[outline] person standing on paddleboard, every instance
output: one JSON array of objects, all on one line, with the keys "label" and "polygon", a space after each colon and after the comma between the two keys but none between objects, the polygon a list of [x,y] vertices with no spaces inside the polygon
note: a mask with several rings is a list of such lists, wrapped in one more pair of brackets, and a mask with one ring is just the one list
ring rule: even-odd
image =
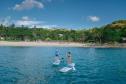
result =
[{"label": "person standing on paddleboard", "polygon": [[56,61],[60,60],[59,55],[59,50],[56,50],[55,53],[55,61]]},{"label": "person standing on paddleboard", "polygon": [[68,52],[67,55],[67,61],[68,65],[72,63],[72,57],[71,52]]},{"label": "person standing on paddleboard", "polygon": [[71,52],[68,52],[67,55],[67,59],[68,67],[72,68],[72,70],[76,70],[74,66],[75,66],[75,63],[72,62],[72,57]]}]

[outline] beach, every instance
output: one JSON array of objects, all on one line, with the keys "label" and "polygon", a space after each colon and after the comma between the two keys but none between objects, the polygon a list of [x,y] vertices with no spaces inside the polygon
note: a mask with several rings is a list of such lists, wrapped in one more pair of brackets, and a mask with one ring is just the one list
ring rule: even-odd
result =
[{"label": "beach", "polygon": [[63,47],[82,47],[85,45],[81,43],[69,42],[44,42],[46,41],[42,42],[44,41],[36,42],[23,42],[25,41],[16,42],[12,41],[14,42],[10,41],[0,41],[0,46],[50,46]]},{"label": "beach", "polygon": [[99,44],[85,43],[81,43],[77,42],[79,43],[75,42],[54,42],[44,41],[30,42],[21,41],[17,42],[13,41],[0,41],[0,46],[45,46],[60,47],[86,47],[101,48],[126,48],[126,44],[125,43],[113,44],[101,44],[103,45]]}]

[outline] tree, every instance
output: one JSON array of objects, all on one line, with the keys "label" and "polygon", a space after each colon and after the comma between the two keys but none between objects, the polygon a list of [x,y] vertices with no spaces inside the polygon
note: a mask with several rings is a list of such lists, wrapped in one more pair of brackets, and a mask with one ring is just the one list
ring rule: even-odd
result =
[{"label": "tree", "polygon": [[103,33],[103,28],[96,28],[92,29],[93,36],[96,42],[97,42],[97,39],[100,44],[102,43]]}]

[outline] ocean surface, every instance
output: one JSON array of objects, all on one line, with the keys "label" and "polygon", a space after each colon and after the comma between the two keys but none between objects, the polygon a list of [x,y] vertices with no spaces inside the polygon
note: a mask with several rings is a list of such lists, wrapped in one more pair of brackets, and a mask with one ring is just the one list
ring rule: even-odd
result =
[{"label": "ocean surface", "polygon": [[[0,84],[126,84],[126,49],[116,48],[102,48],[104,49],[96,48],[80,48],[60,47],[0,47]],[[58,70],[67,65],[66,62],[66,52],[70,51],[73,52],[72,53],[73,61],[76,65],[76,71],[72,71],[67,73],[60,73]],[[63,63],[58,67],[51,66],[54,58],[55,50],[59,49],[61,57],[65,58]]]}]

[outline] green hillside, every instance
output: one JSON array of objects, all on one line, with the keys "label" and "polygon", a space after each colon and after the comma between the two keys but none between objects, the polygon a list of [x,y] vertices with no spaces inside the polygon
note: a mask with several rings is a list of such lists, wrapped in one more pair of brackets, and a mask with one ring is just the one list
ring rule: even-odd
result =
[{"label": "green hillside", "polygon": [[105,27],[110,28],[125,28],[126,26],[126,20],[117,20],[119,21],[115,21],[110,24],[109,24]]}]

